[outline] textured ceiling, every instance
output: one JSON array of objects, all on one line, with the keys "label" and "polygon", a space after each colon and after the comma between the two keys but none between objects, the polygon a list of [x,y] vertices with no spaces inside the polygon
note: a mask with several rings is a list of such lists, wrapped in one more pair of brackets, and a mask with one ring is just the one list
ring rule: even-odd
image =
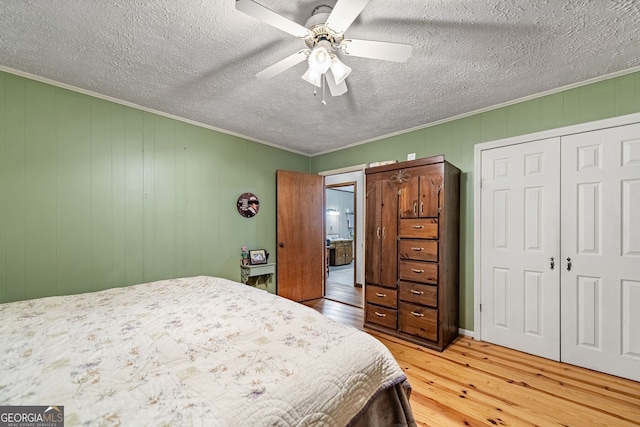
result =
[{"label": "textured ceiling", "polygon": [[[346,37],[413,44],[413,55],[405,64],[343,56],[342,61],[354,69],[347,81],[349,91],[341,97],[327,97],[326,107],[313,94],[313,87],[300,78],[306,68],[304,62],[269,80],[258,81],[254,74],[306,46],[303,41],[235,10],[235,0],[120,0],[116,1],[50,0],[0,0],[0,67],[27,73],[178,117],[292,151],[312,155],[394,134],[480,109],[640,66],[640,0],[371,0],[346,33]],[[261,4],[303,26],[317,5],[334,5],[336,0],[256,0]]]}]

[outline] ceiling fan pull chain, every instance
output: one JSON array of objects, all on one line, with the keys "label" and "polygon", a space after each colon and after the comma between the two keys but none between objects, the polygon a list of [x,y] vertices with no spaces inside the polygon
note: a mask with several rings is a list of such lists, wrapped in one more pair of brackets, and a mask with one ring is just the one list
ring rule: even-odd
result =
[{"label": "ceiling fan pull chain", "polygon": [[325,105],[326,105],[325,96],[325,81],[326,77],[323,75],[321,76],[322,88],[322,97],[323,95],[322,104]]}]

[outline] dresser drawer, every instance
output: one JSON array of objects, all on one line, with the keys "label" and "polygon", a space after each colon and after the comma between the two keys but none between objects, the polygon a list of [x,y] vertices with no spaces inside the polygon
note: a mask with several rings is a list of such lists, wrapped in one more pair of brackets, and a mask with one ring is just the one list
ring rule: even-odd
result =
[{"label": "dresser drawer", "polygon": [[437,284],[438,280],[438,264],[426,262],[409,260],[399,260],[399,276],[401,280],[406,280],[424,283],[430,283]]},{"label": "dresser drawer", "polygon": [[438,239],[438,219],[426,218],[420,218],[418,219],[401,219],[399,227],[399,236],[402,238]]},{"label": "dresser drawer", "polygon": [[409,282],[400,281],[400,300],[417,304],[430,306],[436,308],[438,307],[437,294],[437,286],[433,285],[427,285]]},{"label": "dresser drawer", "polygon": [[365,299],[367,303],[379,305],[395,309],[397,306],[397,291],[398,290],[374,286],[368,285],[365,288]]},{"label": "dresser drawer", "polygon": [[391,329],[396,329],[397,325],[397,310],[373,305],[369,304],[366,304],[365,315],[365,322],[377,324]]},{"label": "dresser drawer", "polygon": [[423,261],[438,262],[438,242],[431,240],[401,239],[398,244],[399,258],[402,259],[409,259]]},{"label": "dresser drawer", "polygon": [[401,302],[399,310],[399,327],[400,331],[434,341],[438,341],[438,311],[434,309],[407,303]]}]

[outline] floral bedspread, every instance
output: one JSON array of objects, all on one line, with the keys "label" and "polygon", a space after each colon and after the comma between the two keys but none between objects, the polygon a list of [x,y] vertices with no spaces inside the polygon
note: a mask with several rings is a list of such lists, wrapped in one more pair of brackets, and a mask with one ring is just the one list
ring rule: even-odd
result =
[{"label": "floral bedspread", "polygon": [[363,332],[327,319],[312,309],[240,283],[213,277],[195,277],[161,281],[85,294],[45,298],[0,305],[0,405],[64,405],[66,426],[89,425],[302,426],[346,426],[376,393],[406,378],[390,353],[380,342]]}]

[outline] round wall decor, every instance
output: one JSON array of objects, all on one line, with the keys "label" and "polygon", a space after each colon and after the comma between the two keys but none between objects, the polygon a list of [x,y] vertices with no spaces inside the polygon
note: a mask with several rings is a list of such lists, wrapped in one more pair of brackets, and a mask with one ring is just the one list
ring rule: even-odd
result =
[{"label": "round wall decor", "polygon": [[250,193],[244,193],[240,195],[237,201],[237,210],[240,215],[247,218],[251,218],[257,214],[259,209],[259,200],[254,194]]}]

